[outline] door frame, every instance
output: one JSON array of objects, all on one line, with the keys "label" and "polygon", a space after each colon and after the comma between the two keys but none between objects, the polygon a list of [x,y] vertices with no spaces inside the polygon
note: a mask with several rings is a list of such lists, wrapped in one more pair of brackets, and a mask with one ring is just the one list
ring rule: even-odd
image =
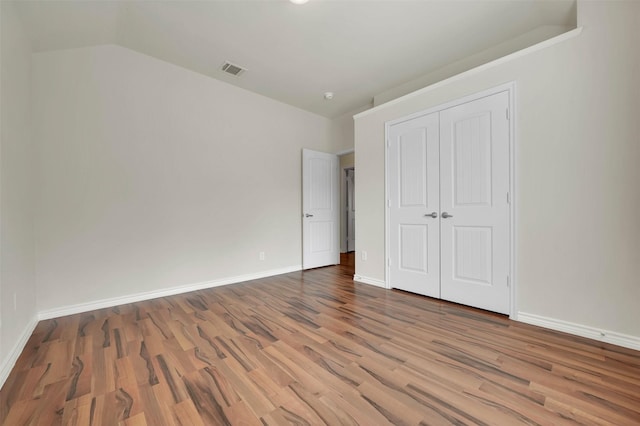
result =
[{"label": "door frame", "polygon": [[[345,209],[341,213],[341,220],[345,220],[344,233],[342,233],[342,225],[341,228],[341,246],[343,242],[345,245],[345,249],[344,253],[349,253],[348,239],[349,235],[348,231],[349,227],[348,196],[348,176],[347,172],[350,170],[353,170],[355,175],[355,165],[351,165],[342,167],[342,182],[341,182],[343,190],[344,198]],[[355,190],[354,192],[354,201],[355,199]]]},{"label": "door frame", "polygon": [[345,225],[342,221],[346,219],[343,215],[344,211],[343,207],[347,206],[346,205],[345,197],[346,193],[346,182],[345,171],[350,168],[355,168],[355,156],[353,164],[346,165],[342,165],[342,157],[351,154],[355,154],[355,150],[351,148],[336,153],[339,159],[340,179],[339,177],[340,185],[340,234],[339,238],[340,244],[340,253],[346,253],[347,246],[346,242],[347,236],[345,230]]},{"label": "door frame", "polygon": [[516,112],[515,108],[516,82],[513,81],[443,103],[427,109],[393,120],[385,122],[385,135],[384,139],[385,147],[385,233],[385,288],[390,289],[389,265],[390,261],[390,249],[389,245],[390,237],[389,210],[390,203],[389,184],[389,165],[388,160],[390,144],[389,133],[391,126],[426,115],[431,114],[456,106],[503,92],[508,92],[509,112],[509,197],[509,222],[508,226],[509,232],[509,297],[510,301],[509,318],[517,320],[517,283],[516,264],[517,254],[516,249],[517,245],[516,220],[516,197],[517,177],[515,168],[516,160]]}]

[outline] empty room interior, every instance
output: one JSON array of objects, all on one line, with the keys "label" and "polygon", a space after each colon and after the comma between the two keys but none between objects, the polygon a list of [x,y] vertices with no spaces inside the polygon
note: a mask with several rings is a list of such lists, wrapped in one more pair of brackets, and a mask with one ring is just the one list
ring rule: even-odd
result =
[{"label": "empty room interior", "polygon": [[640,425],[640,1],[468,0],[455,1],[291,0],[178,1],[2,0],[0,64],[0,424],[7,425],[518,425]]}]

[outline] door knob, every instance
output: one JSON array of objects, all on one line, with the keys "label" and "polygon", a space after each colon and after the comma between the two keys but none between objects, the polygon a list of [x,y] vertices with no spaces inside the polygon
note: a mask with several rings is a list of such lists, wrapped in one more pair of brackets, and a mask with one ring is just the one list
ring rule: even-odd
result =
[{"label": "door knob", "polygon": [[450,213],[444,212],[443,212],[441,216],[443,219],[444,217],[444,219],[453,217],[453,215],[448,214]]},{"label": "door knob", "polygon": [[308,217],[313,217],[313,214],[311,214],[305,213],[305,217],[310,218]]},{"label": "door knob", "polygon": [[438,215],[437,212],[433,212],[430,214],[426,214],[423,216],[428,217],[437,218]]}]

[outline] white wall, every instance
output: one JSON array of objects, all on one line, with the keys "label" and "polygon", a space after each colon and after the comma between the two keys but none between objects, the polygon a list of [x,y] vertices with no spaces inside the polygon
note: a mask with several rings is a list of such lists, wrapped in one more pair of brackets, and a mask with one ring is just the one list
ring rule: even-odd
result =
[{"label": "white wall", "polygon": [[355,109],[338,117],[334,118],[331,122],[331,129],[332,153],[344,154],[345,153],[353,150],[354,146],[354,123],[353,116],[372,107],[368,104]]},{"label": "white wall", "polygon": [[399,86],[389,89],[375,96],[372,105],[377,106],[440,81],[525,48],[551,38],[575,28],[575,26],[569,27],[557,25],[545,25],[530,31],[494,46],[430,72],[418,78],[405,83]]},{"label": "white wall", "polygon": [[[638,270],[640,263],[640,119],[640,57],[639,40],[640,2],[579,2],[577,24],[585,28],[580,36],[418,94],[380,106],[357,117],[355,131],[356,169],[358,174],[357,207],[357,249],[356,274],[375,280],[384,280],[384,123],[509,81],[517,82],[516,105],[517,189],[516,200],[518,308],[520,312],[615,332],[640,339],[640,282]],[[368,261],[362,261],[359,254],[364,250],[368,252]]]},{"label": "white wall", "polygon": [[0,2],[1,27],[1,74],[0,91],[1,95],[0,184],[0,320],[0,385],[4,380],[35,323],[35,297],[33,209],[34,197],[33,174],[33,151],[30,129],[30,109],[29,102],[31,86],[30,80],[31,54],[29,43],[21,24],[14,11],[12,2]]},{"label": "white wall", "polygon": [[[37,166],[40,191],[36,210],[38,311],[54,312],[62,307],[242,275],[299,268],[301,263],[301,148],[331,151],[329,120],[118,46],[106,46],[33,54],[34,135],[39,156]],[[265,251],[267,260],[259,261],[259,251]]]}]

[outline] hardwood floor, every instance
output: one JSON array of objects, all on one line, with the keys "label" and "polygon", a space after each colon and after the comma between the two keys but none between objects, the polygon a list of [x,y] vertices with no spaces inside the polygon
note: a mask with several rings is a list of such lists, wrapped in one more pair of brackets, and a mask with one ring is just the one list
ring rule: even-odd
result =
[{"label": "hardwood floor", "polygon": [[338,424],[355,425],[452,424],[461,425],[640,424],[640,352],[512,322],[505,317],[398,291],[389,291],[352,282],[353,257],[346,257],[346,265],[284,275],[44,321],[38,325],[1,392],[0,422],[6,425],[215,425]]}]

